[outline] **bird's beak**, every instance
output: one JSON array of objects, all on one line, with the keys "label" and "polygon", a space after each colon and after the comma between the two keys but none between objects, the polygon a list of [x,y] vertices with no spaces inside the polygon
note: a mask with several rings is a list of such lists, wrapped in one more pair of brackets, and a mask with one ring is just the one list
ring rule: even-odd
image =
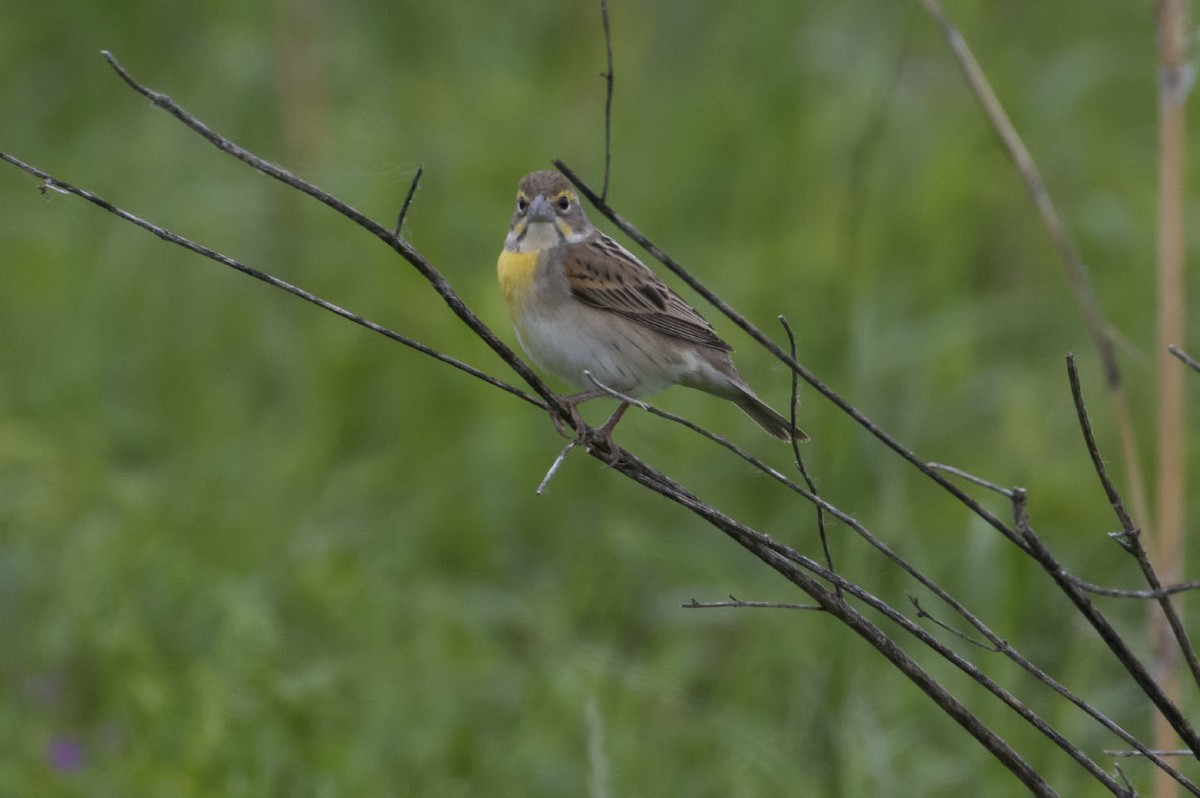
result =
[{"label": "bird's beak", "polygon": [[549,202],[543,195],[539,194],[531,200],[529,211],[527,217],[530,223],[538,223],[553,222],[555,218],[554,210],[552,206]]}]

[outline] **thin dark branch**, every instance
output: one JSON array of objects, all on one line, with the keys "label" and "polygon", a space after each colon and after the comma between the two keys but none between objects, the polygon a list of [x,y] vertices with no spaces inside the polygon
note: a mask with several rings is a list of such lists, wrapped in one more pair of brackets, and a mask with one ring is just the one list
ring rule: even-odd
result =
[{"label": "thin dark branch", "polygon": [[558,398],[519,356],[490,330],[466,305],[436,268],[404,239],[322,189],[297,177],[286,170],[259,157],[220,135],[176,103],[167,95],[153,90],[137,82],[109,51],[102,51],[103,57],[128,86],[173,116],[219,149],[259,171],[319,201],[377,237],[418,270],[454,313],[539,395],[543,398],[566,423],[573,426],[573,418]]},{"label": "thin dark branch", "polygon": [[[832,571],[836,571],[828,540],[823,507],[816,503],[818,533],[827,567]],[[816,486],[808,471],[800,450],[800,442],[793,436],[790,441],[795,464],[813,497],[819,495]],[[789,420],[793,429],[798,429],[797,410],[799,405],[798,384],[798,376],[793,369],[790,373],[790,387]],[[790,355],[794,361],[797,357],[796,339],[793,331],[785,316],[779,315],[779,320],[788,338]],[[836,588],[840,598],[840,588]]]},{"label": "thin dark branch", "polygon": [[1183,715],[1179,708],[1163,691],[1140,660],[1129,648],[1127,643],[1096,608],[1083,592],[1074,585],[1066,571],[1057,562],[1042,540],[1027,525],[1025,535],[1035,560],[1046,570],[1115,655],[1142,691],[1187,744],[1200,743],[1195,730]]},{"label": "thin dark branch", "polygon": [[1036,796],[1057,795],[1044,778],[1001,738],[996,735],[874,624],[810,575],[815,574],[823,580],[840,582],[845,590],[888,616],[965,670],[1039,729],[1050,736],[1116,795],[1124,795],[1119,785],[1084,754],[988,677],[884,602],[825,568],[817,562],[794,552],[784,555],[774,541],[720,512],[637,458],[627,457],[614,467],[619,472],[688,509],[723,532],[796,585],[827,612],[869,643],[932,699],[947,714],[957,722],[1006,767]]},{"label": "thin dark branch", "polygon": [[611,118],[614,83],[614,72],[611,33],[607,5],[607,0],[601,0],[601,14],[602,18],[606,53],[606,70],[602,75],[606,83],[606,93],[604,123],[604,159],[602,197],[606,199],[609,185],[611,157]]},{"label": "thin dark branch", "polygon": [[403,202],[393,229],[393,235],[400,238],[402,234],[402,228],[423,173],[423,165],[419,164],[413,178],[406,196]]},{"label": "thin dark branch", "polygon": [[740,600],[731,594],[728,601],[706,602],[699,602],[694,598],[687,602],[680,605],[681,608],[693,609],[698,608],[704,609],[713,608],[756,608],[825,611],[820,605]]},{"label": "thin dark branch", "polygon": [[910,594],[909,599],[916,610],[918,619],[927,619],[940,628],[970,644],[995,653],[1002,653],[1002,647],[978,640],[940,620],[926,611],[922,608],[917,597]]},{"label": "thin dark branch", "polygon": [[1073,354],[1068,354],[1066,359],[1070,388],[1084,440],[1095,470],[1114,512],[1123,528],[1122,547],[1134,557],[1152,591],[1159,594],[1156,598],[1178,646],[1186,661],[1195,683],[1200,686],[1200,663],[1178,613],[1170,599],[1170,593],[1162,593],[1163,586],[1141,542],[1141,534],[1124,506],[1119,494],[1109,477],[1096,443],[1082,393],[1078,372]]},{"label": "thin dark branch", "polygon": [[[1105,717],[1093,712],[1090,705],[1075,701],[1078,706],[1138,750],[1143,752],[1158,768],[1195,795],[1200,795],[1200,789],[1160,757],[1155,756],[1152,751],[1139,740]],[[1027,493],[1024,488],[1013,488],[1011,507],[1015,528],[1018,534],[1030,540],[1034,547],[1035,557],[1038,561],[1044,546],[1030,525],[1028,512]],[[1113,645],[1105,635],[1109,634],[1116,636],[1120,646],[1125,645],[1115,631],[1106,626],[1093,626],[1140,686],[1150,679],[1140,661],[1123,655],[1121,649]],[[1094,612],[1086,598],[1076,592],[1068,591],[1068,595],[1085,616],[1091,618],[1088,611]],[[1045,568],[1058,580],[1070,581],[1072,577],[1063,569],[1052,570],[1042,563]],[[1064,687],[1059,693],[1067,695]],[[1084,607],[1079,606],[1081,601],[1086,603]],[[1172,706],[1168,700],[1167,705]]]},{"label": "thin dark branch", "polygon": [[1085,445],[1103,489],[1116,516],[1126,534],[1136,537],[1140,534],[1131,516],[1127,511],[1116,488],[1109,477],[1102,457],[1099,453],[1083,398],[1074,353],[1068,353],[1066,361],[1071,392],[1078,419],[1084,439]]},{"label": "thin dark branch", "polygon": [[[1000,638],[951,595],[897,554],[855,519],[819,496],[813,494],[729,441],[685,419],[620,393],[594,380],[595,385],[617,399],[630,402],[653,414],[680,424],[720,445],[849,526],[865,540],[945,602],[985,636],[993,650],[1000,652],[1130,745],[1145,748],[1136,738],[1098,710],[1051,677],[1023,656],[1006,641]],[[920,639],[945,657],[946,648],[881,601],[877,608],[910,630],[920,630]],[[793,562],[804,564],[812,562],[791,549],[763,536],[762,540],[774,552]],[[1158,766],[1196,795],[1200,795],[1200,790],[1164,761],[1149,756]],[[1063,738],[1060,746],[1094,773],[1085,757]],[[1027,526],[1024,491],[1019,491],[1015,504],[1020,508],[1021,521],[1018,527],[1024,531]],[[820,574],[830,573],[836,597],[840,598],[845,582],[830,569],[821,569]],[[1057,742],[1056,732],[1031,721],[1035,727]],[[861,598],[861,588],[854,586],[854,595]],[[974,675],[974,667],[968,664],[965,669]],[[674,498],[658,488],[653,488],[669,498]],[[957,665],[963,667],[958,661],[949,657]]]},{"label": "thin dark branch", "polygon": [[1006,524],[934,469],[929,468],[922,459],[879,426],[786,352],[754,325],[692,275],[617,213],[561,160],[555,160],[554,164],[579,190],[599,212],[703,297],[781,362],[794,370],[804,380],[870,433],[951,494],[978,516],[1020,548],[1024,549],[1025,545]]},{"label": "thin dark branch", "polygon": [[122,219],[150,232],[163,240],[181,247],[282,290],[356,324],[438,360],[539,407],[545,408],[546,404],[541,400],[476,368],[321,298],[284,280],[248,266],[234,259],[165,229],[118,207],[99,196],[59,179],[8,154],[0,152],[0,160],[5,161],[42,180],[41,190],[50,190],[79,197]]},{"label": "thin dark branch", "polygon": [[[987,748],[1036,795],[1054,795],[1048,784],[1015,752],[946,691],[883,632],[813,576],[864,601],[977,679],[1018,713],[1059,745],[1115,794],[1129,794],[1082,753],[1017,700],[898,611],[826,567],[785,547],[724,515],[638,459],[623,452],[616,470],[704,518],[810,595],[823,608],[871,644]],[[329,205],[390,245],[426,276],[453,311],[524,377],[528,369],[514,354],[515,364],[503,356],[508,347],[497,340],[498,347],[489,340],[490,331],[465,307],[439,274],[404,239],[384,229],[326,193],[265,162],[216,135],[165,97],[136,85],[110,55],[105,56],[127,83],[232,155]],[[1051,575],[1059,576],[1060,567],[1031,530],[1026,516],[1015,533],[996,518],[993,525],[1031,552]],[[796,362],[795,356],[787,357],[755,329],[752,335],[808,381],[832,399]],[[874,425],[846,404],[843,408],[901,455],[908,451],[871,429]],[[561,412],[558,400],[531,372],[531,385]],[[1090,614],[1079,607],[1103,636],[1108,622],[1096,613]],[[1123,642],[1118,638],[1116,644],[1104,638],[1125,663]],[[1069,583],[1059,582],[1066,594],[1080,604]],[[63,191],[67,186],[47,178],[46,186]],[[809,499],[820,506],[836,509],[813,494]],[[909,451],[907,456],[921,471],[927,472]],[[1175,776],[1194,793],[1200,794],[1190,782]],[[585,428],[581,440],[585,443],[594,431]],[[855,522],[842,514],[836,517],[858,528]],[[537,404],[535,397],[523,397]],[[1023,509],[1024,491],[1019,497]],[[935,473],[931,478],[943,482]],[[743,328],[752,327],[742,320]]]},{"label": "thin dark branch", "polygon": [[[809,571],[825,579],[841,585],[846,593],[864,602],[907,631],[986,689],[1074,759],[1098,780],[1117,795],[1127,795],[1085,752],[1075,746],[1018,699],[996,683],[975,665],[954,652],[924,629],[891,606],[853,582],[826,570],[810,558],[799,557],[793,560]],[[1200,796],[1200,790],[1180,776],[1179,780]],[[1140,745],[1135,739],[1130,744]]]},{"label": "thin dark branch", "polygon": [[961,33],[950,21],[937,0],[919,0],[926,12],[941,29],[972,91],[1024,182],[1063,265],[1068,282],[1103,365],[1105,382],[1114,406],[1114,418],[1119,434],[1136,513],[1145,520],[1149,515],[1139,457],[1128,403],[1120,373],[1111,326],[1106,322],[1092,286],[1089,271],[1051,197],[1035,161],[1012,123]]},{"label": "thin dark branch", "polygon": [[779,360],[793,369],[806,381],[874,436],[939,485],[1024,552],[1031,555],[1071,601],[1117,658],[1185,741],[1200,750],[1200,738],[1175,705],[1155,683],[1144,665],[1109,621],[1066,576],[1066,570],[1030,528],[1028,534],[1019,534],[904,446],[812,373],[792,358],[757,328],[701,283],[611,208],[559,159],[554,164],[603,215],[655,258],[669,268]]},{"label": "thin dark branch", "polygon": [[1094,594],[1117,598],[1145,600],[1155,600],[1180,593],[1196,590],[1200,590],[1200,581],[1191,581],[1164,586],[1156,590],[1144,590],[1115,588],[1107,587],[1088,582],[1077,577],[1068,575],[1071,581],[1081,589]]},{"label": "thin dark branch", "polygon": [[[851,528],[861,537],[953,609],[986,638],[993,649],[999,651],[1039,681],[1079,708],[1105,728],[1132,746],[1144,747],[1136,737],[1038,667],[990,629],[944,589],[901,557],[857,520],[819,496],[814,495],[779,472],[726,439],[699,426],[688,420],[648,404],[641,403],[644,409],[652,414],[682,425],[718,444],[795,493],[810,501]],[[1200,795],[1200,790],[1164,761],[1150,756],[1151,760],[1194,794]],[[790,548],[765,538],[766,544],[779,554],[794,562],[808,562]],[[614,398],[625,400],[632,399],[608,388]],[[842,581],[833,581],[835,597],[842,588]]]}]

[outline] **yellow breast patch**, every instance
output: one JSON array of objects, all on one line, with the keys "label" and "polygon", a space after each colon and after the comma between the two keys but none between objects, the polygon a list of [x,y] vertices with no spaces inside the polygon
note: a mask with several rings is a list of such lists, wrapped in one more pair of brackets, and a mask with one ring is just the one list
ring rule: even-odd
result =
[{"label": "yellow breast patch", "polygon": [[537,266],[539,253],[535,251],[518,253],[505,250],[500,254],[497,265],[498,279],[506,301],[510,307],[523,301],[528,291],[532,288]]}]

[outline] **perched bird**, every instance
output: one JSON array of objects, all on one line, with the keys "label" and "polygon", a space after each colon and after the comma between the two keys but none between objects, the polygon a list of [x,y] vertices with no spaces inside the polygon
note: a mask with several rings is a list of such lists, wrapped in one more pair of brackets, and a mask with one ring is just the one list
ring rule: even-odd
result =
[{"label": "perched bird", "polygon": [[[514,215],[498,263],[498,279],[520,344],[538,366],[584,391],[563,398],[578,427],[577,404],[606,394],[587,378],[636,399],[678,384],[731,400],[771,435],[782,440],[809,440],[807,435],[757,397],[736,370],[730,355],[732,349],[694,309],[662,282],[648,267],[589,221],[569,181],[557,172],[539,171],[526,175],[519,184]],[[599,431],[615,453],[610,434],[629,405],[623,402]]]}]

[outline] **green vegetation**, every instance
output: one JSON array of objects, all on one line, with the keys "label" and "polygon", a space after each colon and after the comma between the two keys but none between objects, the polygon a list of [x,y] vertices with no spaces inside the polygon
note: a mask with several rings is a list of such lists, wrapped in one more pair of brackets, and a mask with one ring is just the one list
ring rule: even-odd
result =
[{"label": "green vegetation", "polygon": [[[678,609],[690,598],[801,601],[804,597],[712,529],[584,456],[571,456],[544,497],[533,492],[562,444],[543,414],[481,383],[146,234],[4,166],[0,181],[0,795],[110,796],[586,795],[601,760],[611,796],[1010,796],[1017,782],[874,652],[819,613]],[[783,313],[796,330],[804,363],[922,456],[1029,489],[1034,523],[1067,564],[1092,581],[1138,587],[1136,569],[1104,535],[1116,527],[1090,469],[1070,403],[1062,356],[1077,351],[1102,445],[1121,474],[1096,358],[1040,220],[934,27],[913,2],[643,4],[613,1],[616,83],[611,200],[621,213],[765,330]],[[558,157],[600,184],[604,50],[597,2],[276,4],[138,3],[11,4],[0,27],[0,148],[161,224],[510,380],[405,262],[340,218],[235,163],[127,89],[98,57],[102,48],[233,140],[319,184],[380,221],[394,217],[418,163],[426,172],[405,231],[482,317],[513,342],[493,273],[519,176]],[[1119,333],[1145,458],[1152,443],[1156,66],[1149,4],[952,3],[950,7],[1038,161],[1089,265],[1104,311]],[[823,493],[965,599],[1003,636],[1135,732],[1149,719],[1117,666],[1036,568],[808,389],[800,423],[815,438],[805,451]],[[685,430],[631,410],[617,439],[724,510],[805,552],[817,552],[812,509]],[[927,665],[1069,796],[1094,788],[1081,770],[941,662]],[[787,451],[726,403],[678,389],[656,400],[787,467]],[[901,607],[915,588],[837,525],[831,532],[839,567]],[[1003,682],[1096,756],[1117,742],[1012,669]],[[713,311],[698,305],[737,349],[742,373],[776,407],[786,405],[788,374]],[[1101,603],[1137,639],[1144,608],[1107,599]],[[1146,765],[1125,766],[1144,785]]]}]

